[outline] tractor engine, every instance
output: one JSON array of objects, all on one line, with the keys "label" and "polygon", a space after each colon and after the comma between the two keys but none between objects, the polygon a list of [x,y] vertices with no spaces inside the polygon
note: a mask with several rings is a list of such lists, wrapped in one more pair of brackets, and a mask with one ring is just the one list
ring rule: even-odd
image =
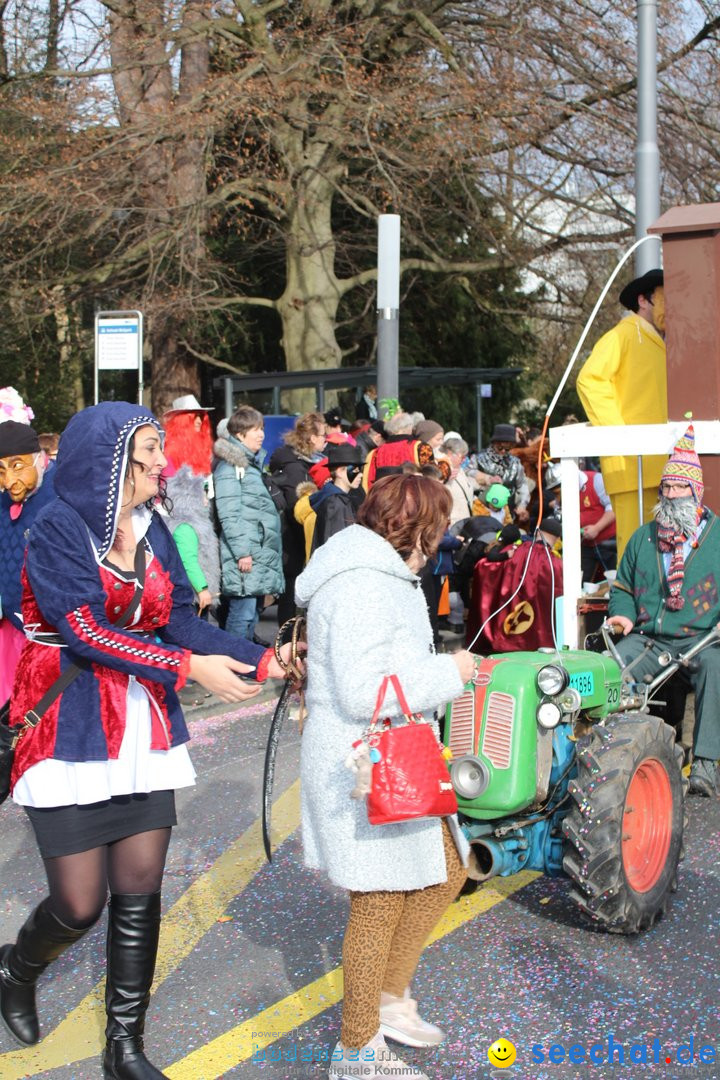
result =
[{"label": "tractor engine", "polygon": [[585,651],[542,649],[535,652],[519,652],[477,658],[475,674],[462,695],[447,707],[444,741],[452,753],[450,772],[458,803],[461,823],[474,851],[483,880],[498,875],[509,876],[522,869],[535,869],[555,877],[563,872],[564,840],[562,822],[573,806],[567,786],[577,775],[577,752],[589,739],[594,723],[619,710],[622,672],[612,657]]}]

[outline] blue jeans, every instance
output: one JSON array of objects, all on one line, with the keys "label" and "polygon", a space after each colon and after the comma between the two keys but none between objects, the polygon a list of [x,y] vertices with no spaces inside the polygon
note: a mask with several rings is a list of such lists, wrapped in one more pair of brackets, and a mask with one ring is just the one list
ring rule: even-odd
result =
[{"label": "blue jeans", "polygon": [[259,616],[258,605],[258,599],[255,595],[245,597],[230,597],[225,631],[252,641]]}]

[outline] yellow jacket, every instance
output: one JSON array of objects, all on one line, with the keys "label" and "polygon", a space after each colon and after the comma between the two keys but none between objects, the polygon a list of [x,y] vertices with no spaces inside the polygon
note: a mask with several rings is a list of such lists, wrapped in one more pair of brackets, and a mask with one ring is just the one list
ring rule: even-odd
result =
[{"label": "yellow jacket", "polygon": [[[577,377],[577,391],[592,426],[667,423],[667,384],[665,343],[653,326],[636,313],[622,320],[597,342]],[[608,494],[637,490],[637,463],[634,457],[613,456],[601,458],[602,474]],[[666,457],[662,456],[643,457],[643,488],[650,488],[659,484]]]},{"label": "yellow jacket", "polygon": [[310,557],[316,521],[316,514],[310,505],[310,495],[318,491],[315,484],[309,481],[298,485],[297,491],[298,497],[293,512],[296,521],[303,527],[305,544],[305,563],[307,563]]}]

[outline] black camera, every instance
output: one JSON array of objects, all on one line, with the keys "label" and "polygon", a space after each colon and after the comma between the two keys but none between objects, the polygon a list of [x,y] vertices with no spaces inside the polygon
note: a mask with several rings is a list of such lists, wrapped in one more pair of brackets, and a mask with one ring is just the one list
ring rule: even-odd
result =
[{"label": "black camera", "polygon": [[363,466],[359,464],[351,464],[347,466],[346,474],[349,483],[353,483],[357,476],[363,472]]}]

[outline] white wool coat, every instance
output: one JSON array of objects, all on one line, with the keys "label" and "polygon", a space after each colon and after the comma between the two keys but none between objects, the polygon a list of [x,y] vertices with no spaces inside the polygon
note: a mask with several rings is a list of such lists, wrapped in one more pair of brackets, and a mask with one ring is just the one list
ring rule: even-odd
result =
[{"label": "white wool coat", "polygon": [[[308,713],[303,732],[301,754],[302,832],[306,865],[325,870],[334,884],[352,891],[416,890],[448,880],[439,818],[376,826],[368,823],[366,801],[350,798],[355,778],[344,762],[370,720],[383,676],[397,673],[412,711],[430,713],[461,693],[464,687],[451,655],[436,655],[425,599],[417,577],[388,542],[363,526],[353,525],[335,535],[316,551],[296,583],[296,602],[307,609],[308,656],[306,701]],[[394,692],[389,688],[381,715],[401,716]],[[459,841],[463,860],[468,852],[462,837]]]},{"label": "white wool coat", "polygon": [[460,469],[455,476],[446,485],[452,497],[453,502],[450,514],[450,522],[451,526],[462,520],[472,516],[472,508],[477,489],[472,480],[464,470]]}]

